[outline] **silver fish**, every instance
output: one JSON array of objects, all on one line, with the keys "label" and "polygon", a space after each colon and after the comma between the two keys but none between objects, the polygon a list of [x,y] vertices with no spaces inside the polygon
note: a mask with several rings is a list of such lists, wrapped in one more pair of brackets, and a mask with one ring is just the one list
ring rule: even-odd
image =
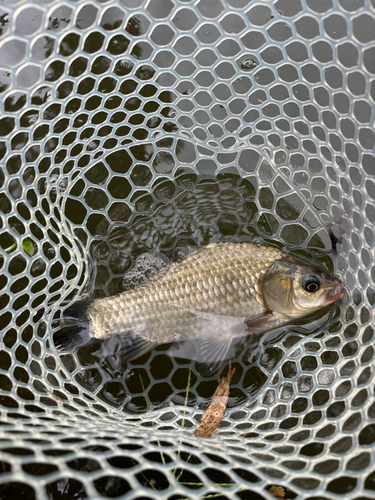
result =
[{"label": "silver fish", "polygon": [[134,360],[159,344],[197,339],[202,358],[207,365],[216,365],[216,369],[227,354],[233,339],[253,333],[260,333],[283,325],[312,313],[342,298],[344,294],[340,280],[298,259],[289,256],[275,248],[255,243],[219,243],[208,245],[192,253],[182,260],[162,269],[135,288],[111,297],[92,300],[86,310],[89,336],[102,340],[118,334],[121,342],[121,354],[126,361]]}]

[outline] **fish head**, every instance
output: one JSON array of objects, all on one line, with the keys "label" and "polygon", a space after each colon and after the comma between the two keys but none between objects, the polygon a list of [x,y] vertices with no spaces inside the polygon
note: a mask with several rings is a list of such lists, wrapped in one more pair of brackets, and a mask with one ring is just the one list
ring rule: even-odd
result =
[{"label": "fish head", "polygon": [[341,282],[338,278],[296,259],[289,257],[274,262],[265,273],[262,280],[261,287],[263,299],[265,304],[271,311],[279,313],[290,318],[297,318],[302,317],[322,308],[342,298],[345,294]]}]

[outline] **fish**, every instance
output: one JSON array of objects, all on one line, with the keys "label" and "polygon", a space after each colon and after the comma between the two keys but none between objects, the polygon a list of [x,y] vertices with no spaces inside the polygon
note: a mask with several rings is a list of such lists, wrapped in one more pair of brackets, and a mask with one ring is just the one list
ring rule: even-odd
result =
[{"label": "fish", "polygon": [[161,344],[195,340],[206,372],[216,372],[227,355],[234,339],[268,331],[304,317],[344,297],[345,293],[342,283],[338,278],[304,261],[289,255],[274,247],[254,242],[222,242],[209,244],[189,254],[185,258],[159,270],[153,275],[135,287],[113,296],[75,303],[67,320],[54,339],[57,350],[61,350],[74,344],[74,337],[84,332],[89,338],[102,340],[117,336],[120,342],[120,349],[118,353],[125,362],[134,360]]}]

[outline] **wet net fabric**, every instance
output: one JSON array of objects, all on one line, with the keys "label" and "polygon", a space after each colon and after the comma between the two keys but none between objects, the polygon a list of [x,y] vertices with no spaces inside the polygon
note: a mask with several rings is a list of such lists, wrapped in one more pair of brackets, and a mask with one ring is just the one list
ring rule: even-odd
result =
[{"label": "wet net fabric", "polygon": [[[272,499],[275,487],[282,486],[281,498],[375,498],[375,429],[373,321],[375,267],[374,263],[375,181],[374,143],[375,3],[369,0],[199,0],[131,0],[91,2],[8,1],[0,5],[0,184],[1,307],[0,394],[1,429],[0,498],[45,499],[117,498],[213,498]],[[233,362],[236,367],[226,414],[214,437],[206,441],[192,436],[224,370],[209,379],[201,377],[191,361],[167,354],[163,346],[125,366],[116,355],[116,345],[98,343],[72,352],[57,354],[52,338],[64,308],[89,289],[94,297],[114,294],[134,284],[145,269],[161,266],[159,257],[150,260],[142,254],[184,253],[190,247],[216,241],[248,241],[255,236],[330,266],[327,226],[337,220],[345,231],[336,268],[348,292],[344,305],[334,307],[327,324],[310,331],[297,326],[284,334],[247,347]]]}]

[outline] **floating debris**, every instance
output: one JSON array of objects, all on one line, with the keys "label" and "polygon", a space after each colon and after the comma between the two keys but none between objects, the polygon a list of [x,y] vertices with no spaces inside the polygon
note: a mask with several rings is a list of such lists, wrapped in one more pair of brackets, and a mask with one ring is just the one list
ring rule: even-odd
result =
[{"label": "floating debris", "polygon": [[240,65],[240,68],[245,71],[250,71],[259,65],[259,64],[255,59],[249,58],[245,58],[247,59],[243,59]]},{"label": "floating debris", "polygon": [[280,500],[284,500],[285,498],[286,491],[285,490],[282,486],[277,486],[273,485],[269,490],[269,494],[270,493],[275,497]]},{"label": "floating debris", "polygon": [[220,423],[224,414],[227,404],[230,383],[236,368],[231,369],[231,361],[229,360],[228,372],[227,376],[223,378],[212,396],[212,401],[202,418],[201,423],[197,429],[192,433],[196,436],[203,437],[211,437],[214,432]]}]

